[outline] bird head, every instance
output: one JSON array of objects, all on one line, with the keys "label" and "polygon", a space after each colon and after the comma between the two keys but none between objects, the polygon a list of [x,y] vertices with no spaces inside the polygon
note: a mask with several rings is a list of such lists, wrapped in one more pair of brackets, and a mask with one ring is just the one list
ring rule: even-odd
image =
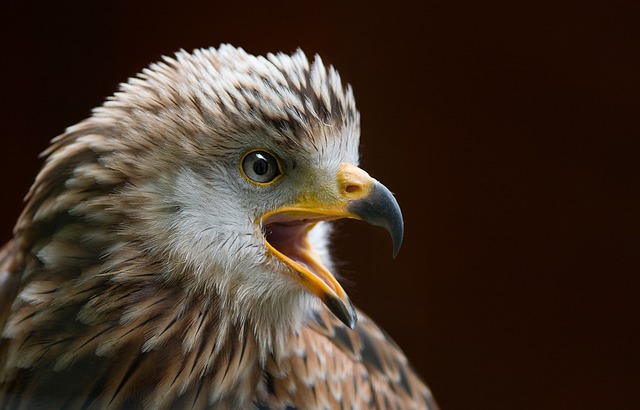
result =
[{"label": "bird head", "polygon": [[[389,230],[396,254],[402,241],[403,223],[399,207],[391,192],[358,166],[359,118],[351,88],[343,86],[335,69],[326,67],[318,56],[311,63],[300,50],[292,55],[279,54],[257,57],[225,44],[219,48],[182,52],[150,67],[121,86],[120,90],[91,116],[53,141],[44,175],[65,159],[75,165],[66,168],[66,190],[85,183],[103,187],[100,201],[90,195],[69,204],[70,214],[81,215],[94,222],[104,218],[118,239],[104,254],[113,254],[135,243],[146,254],[162,261],[162,274],[167,283],[182,283],[194,293],[218,295],[220,308],[241,321],[252,319],[260,323],[292,323],[304,316],[305,309],[321,300],[345,325],[354,328],[357,314],[333,269],[327,249],[329,222],[341,218],[362,220]],[[77,152],[91,152],[86,158]]]}]

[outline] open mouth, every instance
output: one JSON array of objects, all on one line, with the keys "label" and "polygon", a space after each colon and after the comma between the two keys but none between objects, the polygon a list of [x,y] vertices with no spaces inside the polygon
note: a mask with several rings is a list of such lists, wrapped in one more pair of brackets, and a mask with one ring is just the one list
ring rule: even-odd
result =
[{"label": "open mouth", "polygon": [[318,222],[355,217],[350,213],[342,210],[330,208],[321,208],[313,211],[297,208],[284,208],[268,214],[263,217],[261,223],[264,235],[265,243],[270,252],[290,267],[294,273],[296,279],[309,291],[314,294],[345,324],[353,329],[357,319],[356,311],[344,290],[334,276],[324,265],[320,257],[308,240],[308,234]]},{"label": "open mouth", "polygon": [[321,281],[336,294],[342,291],[334,276],[324,265],[320,257],[308,240],[308,233],[318,222],[339,219],[340,216],[330,215],[299,211],[282,211],[268,216],[262,220],[262,226],[266,245],[272,253],[292,268],[297,273],[298,277],[303,283],[314,282],[314,278],[310,274]]}]

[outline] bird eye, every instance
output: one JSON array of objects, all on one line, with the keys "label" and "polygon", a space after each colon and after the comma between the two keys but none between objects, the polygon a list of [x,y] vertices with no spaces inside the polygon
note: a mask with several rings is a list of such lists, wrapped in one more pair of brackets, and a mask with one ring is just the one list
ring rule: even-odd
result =
[{"label": "bird eye", "polygon": [[267,152],[259,150],[248,152],[243,158],[241,165],[243,176],[253,183],[262,184],[268,184],[272,182],[281,175],[280,167],[277,159],[271,154]]}]

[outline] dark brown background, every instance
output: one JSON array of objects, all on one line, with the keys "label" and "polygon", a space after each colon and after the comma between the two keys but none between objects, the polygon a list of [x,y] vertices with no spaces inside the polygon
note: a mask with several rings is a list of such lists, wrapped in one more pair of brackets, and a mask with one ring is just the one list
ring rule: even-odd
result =
[{"label": "dark brown background", "polygon": [[363,166],[395,192],[406,216],[405,245],[395,262],[390,258],[390,244],[383,232],[357,223],[346,224],[336,246],[353,299],[395,338],[430,385],[443,409],[616,409],[640,407],[640,351],[638,341],[638,248],[639,244],[638,123],[640,58],[639,9],[604,1],[599,5],[582,2],[458,2],[426,1],[420,7],[399,2],[376,6],[367,3],[293,2],[263,6],[236,1],[199,5],[183,1],[136,3],[115,1],[80,5],[24,5],[2,12],[2,147],[0,170],[3,189],[0,240],[8,239],[23,198],[41,163],[37,156],[51,138],[83,118],[122,82],[165,53],[228,42],[254,53],[303,49],[310,55],[320,53],[354,88],[363,121]]}]

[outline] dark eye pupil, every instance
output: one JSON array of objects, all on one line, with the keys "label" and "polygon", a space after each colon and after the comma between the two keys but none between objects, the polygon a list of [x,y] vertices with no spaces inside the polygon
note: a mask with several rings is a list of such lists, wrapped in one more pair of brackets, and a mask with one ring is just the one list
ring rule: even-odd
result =
[{"label": "dark eye pupil", "polygon": [[253,171],[258,175],[263,175],[267,173],[269,166],[267,161],[263,158],[259,158],[254,162],[253,167]]}]

